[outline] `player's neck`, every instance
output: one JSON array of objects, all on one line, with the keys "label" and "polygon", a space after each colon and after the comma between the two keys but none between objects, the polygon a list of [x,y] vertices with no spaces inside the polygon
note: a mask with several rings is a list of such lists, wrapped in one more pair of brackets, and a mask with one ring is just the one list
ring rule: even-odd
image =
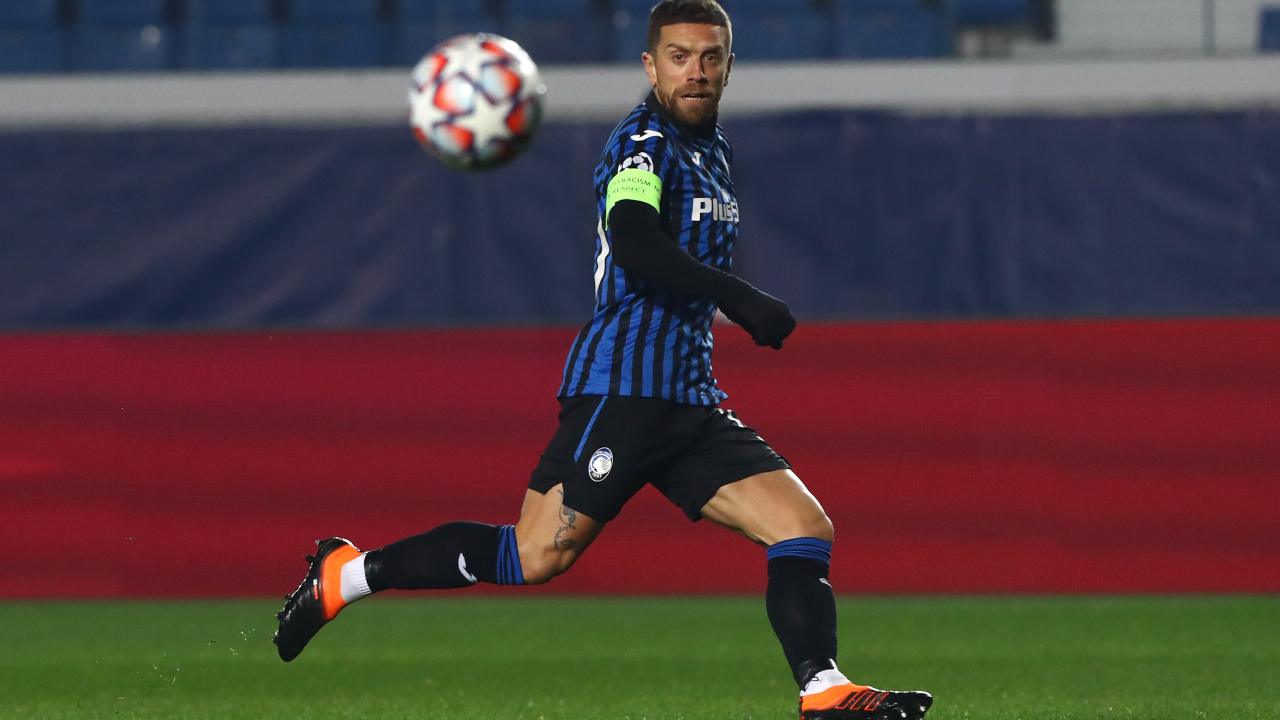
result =
[{"label": "player's neck", "polygon": [[674,124],[684,132],[692,136],[706,140],[714,140],[716,132],[718,113],[704,123],[695,125],[690,125],[679,120],[661,101],[655,92],[651,91],[645,101],[646,106],[658,113],[665,119]]}]

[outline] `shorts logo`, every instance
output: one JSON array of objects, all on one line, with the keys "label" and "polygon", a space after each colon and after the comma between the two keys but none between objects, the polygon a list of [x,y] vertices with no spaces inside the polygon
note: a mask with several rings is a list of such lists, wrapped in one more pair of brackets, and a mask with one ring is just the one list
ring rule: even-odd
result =
[{"label": "shorts logo", "polygon": [[654,164],[651,156],[648,153],[642,152],[624,159],[619,166],[619,171],[633,168],[648,172],[653,172]]},{"label": "shorts logo", "polygon": [[595,482],[601,482],[607,477],[612,468],[614,459],[612,451],[606,447],[602,447],[595,451],[590,458],[588,465],[588,473],[590,478]]},{"label": "shorts logo", "polygon": [[467,569],[466,560],[464,555],[461,552],[458,557],[458,568],[462,576],[468,581],[473,584],[478,582],[478,578]]}]

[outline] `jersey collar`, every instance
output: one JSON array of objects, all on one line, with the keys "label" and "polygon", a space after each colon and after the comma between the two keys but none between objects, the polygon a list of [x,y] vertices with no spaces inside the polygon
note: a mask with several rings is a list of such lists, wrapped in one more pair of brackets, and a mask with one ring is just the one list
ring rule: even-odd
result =
[{"label": "jersey collar", "polygon": [[658,99],[655,92],[651,91],[643,103],[650,109],[660,115],[663,119],[677,127],[680,132],[704,140],[711,141],[716,138],[718,116],[705,124],[696,126],[684,124],[675,118],[666,107]]}]

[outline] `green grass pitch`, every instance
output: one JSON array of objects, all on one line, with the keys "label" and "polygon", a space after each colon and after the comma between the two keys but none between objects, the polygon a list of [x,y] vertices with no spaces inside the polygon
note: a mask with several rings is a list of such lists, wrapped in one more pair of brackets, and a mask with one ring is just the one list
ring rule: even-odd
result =
[{"label": "green grass pitch", "polygon": [[[459,593],[373,599],[349,609],[292,664],[280,663],[271,644],[275,601],[194,602],[0,603],[0,718],[221,719],[306,718],[572,720],[736,720],[795,717],[794,689],[758,598],[648,598],[468,597]],[[1110,718],[1280,719],[1280,598],[1272,596],[1223,597],[939,598],[844,598],[840,604],[841,666],[852,678],[886,687],[928,689],[937,699],[930,720],[1008,720]]]}]

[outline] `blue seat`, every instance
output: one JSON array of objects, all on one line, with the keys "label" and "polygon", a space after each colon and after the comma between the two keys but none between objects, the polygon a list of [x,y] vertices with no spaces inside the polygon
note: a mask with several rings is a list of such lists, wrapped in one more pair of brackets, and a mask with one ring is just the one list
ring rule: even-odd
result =
[{"label": "blue seat", "polygon": [[833,52],[833,37],[831,19],[815,14],[739,14],[734,16],[732,50],[738,61],[746,61],[830,58]]},{"label": "blue seat", "polygon": [[504,34],[522,45],[539,64],[550,64],[604,62],[611,58],[611,33],[609,19],[592,0],[540,0],[536,2],[508,2]]},{"label": "blue seat", "polygon": [[765,13],[771,14],[777,13],[800,14],[814,12],[814,3],[809,0],[735,0],[726,4],[726,11],[730,13],[732,21],[736,24],[740,17]]},{"label": "blue seat", "polygon": [[184,68],[211,70],[258,69],[275,67],[279,62],[280,28],[265,24],[239,24],[230,26],[212,25],[191,25],[184,29],[180,63]]},{"label": "blue seat", "polygon": [[68,37],[66,31],[60,28],[47,27],[43,28],[9,29],[0,29],[0,73],[64,72],[68,66]]},{"label": "blue seat", "polygon": [[168,15],[169,6],[166,0],[79,0],[79,22],[80,26],[119,27],[134,27],[166,24],[170,19]]},{"label": "blue seat", "polygon": [[215,70],[269,68],[279,64],[280,26],[273,24],[275,3],[271,0],[187,0],[187,21],[181,32],[180,65],[185,68]]},{"label": "blue seat", "polygon": [[393,30],[392,64],[404,66],[413,66],[442,40],[451,35],[444,26],[432,23],[401,23],[396,24]]},{"label": "blue seat", "polygon": [[287,25],[282,32],[280,50],[280,65],[291,68],[361,68],[385,65],[389,62],[390,40],[390,28],[380,23],[368,22],[357,24]]},{"label": "blue seat", "polygon": [[1025,24],[1031,22],[1033,11],[1033,0],[949,0],[952,21],[959,26],[980,26]]},{"label": "blue seat", "polygon": [[327,23],[362,22],[379,16],[380,0],[291,0],[289,19],[294,23]]},{"label": "blue seat", "polygon": [[391,53],[391,28],[380,18],[380,0],[292,0],[290,20],[282,31],[280,57],[282,66],[294,68],[355,68],[385,65],[389,62]]},{"label": "blue seat", "polygon": [[510,18],[505,25],[503,34],[520,44],[538,64],[600,63],[612,60],[612,34],[605,18],[600,17],[591,16],[574,19],[524,19]]},{"label": "blue seat", "polygon": [[152,25],[143,27],[105,28],[81,28],[74,34],[71,67],[79,71],[154,71],[167,70],[174,67],[174,44],[171,30]]},{"label": "blue seat", "polygon": [[569,19],[586,15],[595,14],[598,5],[591,0],[538,0],[534,2],[508,2],[506,6],[506,15],[512,19]]},{"label": "blue seat", "polygon": [[57,0],[7,0],[0,4],[0,30],[6,30],[22,28],[49,28],[57,25],[59,4]]},{"label": "blue seat", "polygon": [[615,62],[633,63],[639,61],[640,56],[646,49],[647,21],[649,11],[654,3],[646,0],[614,0],[614,10],[611,22],[613,27],[612,58]]},{"label": "blue seat", "polygon": [[485,11],[484,4],[469,0],[400,0],[394,34],[393,63],[400,65],[413,65],[425,54],[442,40],[456,35],[475,32],[487,32],[503,34],[505,30],[500,18],[494,16]]},{"label": "blue seat", "polygon": [[1263,52],[1280,52],[1280,6],[1265,7],[1261,10],[1259,38],[1259,50]]},{"label": "blue seat", "polygon": [[174,68],[175,53],[174,32],[169,24],[169,3],[164,0],[79,0],[78,26],[73,29],[70,64],[72,69],[82,71],[155,71]]},{"label": "blue seat", "polygon": [[395,14],[399,22],[413,24],[440,24],[482,22],[498,22],[500,19],[488,12],[488,3],[477,0],[397,0]]},{"label": "blue seat", "polygon": [[649,0],[614,0],[613,7],[615,13],[626,13],[631,16],[631,22],[639,21],[642,27],[643,27],[647,21],[648,14],[651,9],[657,2]]},{"label": "blue seat", "polygon": [[211,26],[232,27],[269,25],[273,19],[273,0],[187,0],[187,20],[189,24]]},{"label": "blue seat", "polygon": [[834,25],[834,54],[838,57],[876,59],[900,59],[938,57],[949,53],[950,45],[945,21],[940,12],[915,2],[890,4],[884,0],[871,3],[845,3],[838,7]]},{"label": "blue seat", "polygon": [[[821,26],[826,13],[817,13],[811,0],[739,0],[727,4],[725,8],[733,22],[733,52],[751,60],[786,58],[816,58],[828,55],[832,47],[828,40],[818,40],[815,35],[827,37],[831,29]],[[613,0],[613,46],[611,58],[622,63],[635,63],[646,48],[649,29],[649,12],[657,0]],[[771,40],[768,33],[778,33]]]}]

